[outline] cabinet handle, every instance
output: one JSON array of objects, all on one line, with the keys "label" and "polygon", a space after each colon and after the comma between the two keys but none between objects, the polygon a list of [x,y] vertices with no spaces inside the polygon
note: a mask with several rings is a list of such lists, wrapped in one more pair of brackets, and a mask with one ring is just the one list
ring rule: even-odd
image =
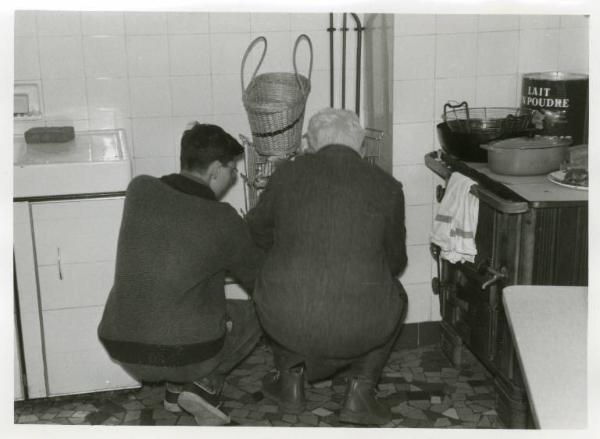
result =
[{"label": "cabinet handle", "polygon": [[57,248],[57,263],[59,279],[62,280],[63,280],[62,270],[61,263],[61,257],[60,248]]}]

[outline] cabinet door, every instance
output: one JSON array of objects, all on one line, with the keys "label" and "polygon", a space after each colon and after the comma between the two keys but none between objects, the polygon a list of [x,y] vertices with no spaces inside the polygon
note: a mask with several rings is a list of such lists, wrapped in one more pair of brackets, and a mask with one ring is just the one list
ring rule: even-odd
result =
[{"label": "cabinet door", "polygon": [[13,203],[14,226],[13,230],[14,234],[13,241],[16,284],[19,304],[20,324],[24,364],[20,364],[27,376],[27,394],[29,398],[38,398],[47,396],[40,313],[40,309],[34,243],[32,233],[32,224],[30,208],[30,203],[26,202]]},{"label": "cabinet door", "polygon": [[32,208],[41,305],[46,366],[49,395],[79,393],[137,386],[137,382],[123,371],[121,367],[110,359],[97,337],[97,329],[114,277],[117,241],[123,206],[123,198],[110,198],[58,202],[36,203]]},{"label": "cabinet door", "polygon": [[38,266],[54,266],[59,274],[58,269],[65,264],[95,263],[105,261],[114,261],[116,254],[116,246],[121,219],[123,204],[123,198],[113,198],[40,203],[35,203],[32,208],[33,216],[37,262]]},{"label": "cabinet door", "polygon": [[117,364],[112,361],[97,338],[97,328],[103,312],[102,306],[75,308],[43,311],[44,332],[49,394],[51,396],[66,394],[82,393],[138,386],[137,382],[130,376]]}]

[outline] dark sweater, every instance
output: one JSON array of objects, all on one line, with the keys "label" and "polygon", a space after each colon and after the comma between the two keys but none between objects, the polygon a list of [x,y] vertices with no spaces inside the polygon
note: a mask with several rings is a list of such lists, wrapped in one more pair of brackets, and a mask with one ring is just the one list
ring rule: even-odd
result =
[{"label": "dark sweater", "polygon": [[261,323],[268,334],[286,348],[309,357],[341,358],[361,355],[386,341],[396,327],[402,312],[401,294],[405,294],[397,278],[407,263],[405,239],[404,197],[401,184],[388,174],[362,160],[356,152],[346,146],[330,145],[313,154],[304,155],[279,167],[272,176],[257,205],[246,217],[255,242],[269,253],[259,274],[254,298]]},{"label": "dark sweater", "polygon": [[262,259],[262,253],[253,244],[244,222],[229,204],[218,202],[210,188],[178,174],[174,174],[160,179],[148,176],[138,176],[131,181],[127,191],[119,237],[114,285],[109,295],[98,331],[100,339],[112,357],[122,362],[163,366],[180,366],[202,361],[215,355],[223,345],[227,318],[225,308],[224,283],[225,271],[230,272],[248,291],[253,287],[256,271]]}]

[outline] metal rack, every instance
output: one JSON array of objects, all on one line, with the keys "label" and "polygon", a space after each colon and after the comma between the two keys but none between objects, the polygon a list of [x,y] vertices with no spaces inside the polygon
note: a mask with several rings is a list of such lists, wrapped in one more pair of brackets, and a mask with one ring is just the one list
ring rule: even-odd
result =
[{"label": "metal rack", "polygon": [[245,174],[240,174],[244,182],[244,188],[245,206],[246,212],[255,206],[258,200],[259,195],[266,186],[269,178],[275,170],[277,165],[285,161],[293,159],[298,153],[296,151],[283,155],[265,155],[258,153],[252,142],[245,136],[241,134],[239,136],[244,147],[244,154]]},{"label": "metal rack", "polygon": [[[244,147],[244,157],[245,173],[241,174],[244,184],[244,190],[245,210],[246,212],[255,206],[262,191],[266,186],[269,178],[276,169],[278,165],[286,161],[291,160],[302,154],[302,151],[294,151],[285,155],[263,155],[258,152],[250,140],[245,136],[240,133],[239,137]],[[374,166],[379,165],[381,146],[384,135],[383,131],[367,128],[364,143],[365,153],[363,158]]]}]

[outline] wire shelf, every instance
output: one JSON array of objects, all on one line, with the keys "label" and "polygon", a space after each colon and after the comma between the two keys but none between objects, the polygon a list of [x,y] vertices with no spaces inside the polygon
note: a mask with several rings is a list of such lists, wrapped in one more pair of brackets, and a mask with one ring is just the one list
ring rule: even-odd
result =
[{"label": "wire shelf", "polygon": [[[281,163],[291,160],[303,153],[296,151],[283,155],[263,155],[258,152],[250,139],[240,133],[239,137],[244,147],[244,159],[245,173],[240,175],[244,182],[244,192],[245,210],[246,212],[256,206],[260,195],[268,183],[269,178]],[[378,165],[380,161],[381,147],[384,135],[383,131],[369,128],[367,128],[363,146],[364,146],[364,159],[373,165]]]}]

